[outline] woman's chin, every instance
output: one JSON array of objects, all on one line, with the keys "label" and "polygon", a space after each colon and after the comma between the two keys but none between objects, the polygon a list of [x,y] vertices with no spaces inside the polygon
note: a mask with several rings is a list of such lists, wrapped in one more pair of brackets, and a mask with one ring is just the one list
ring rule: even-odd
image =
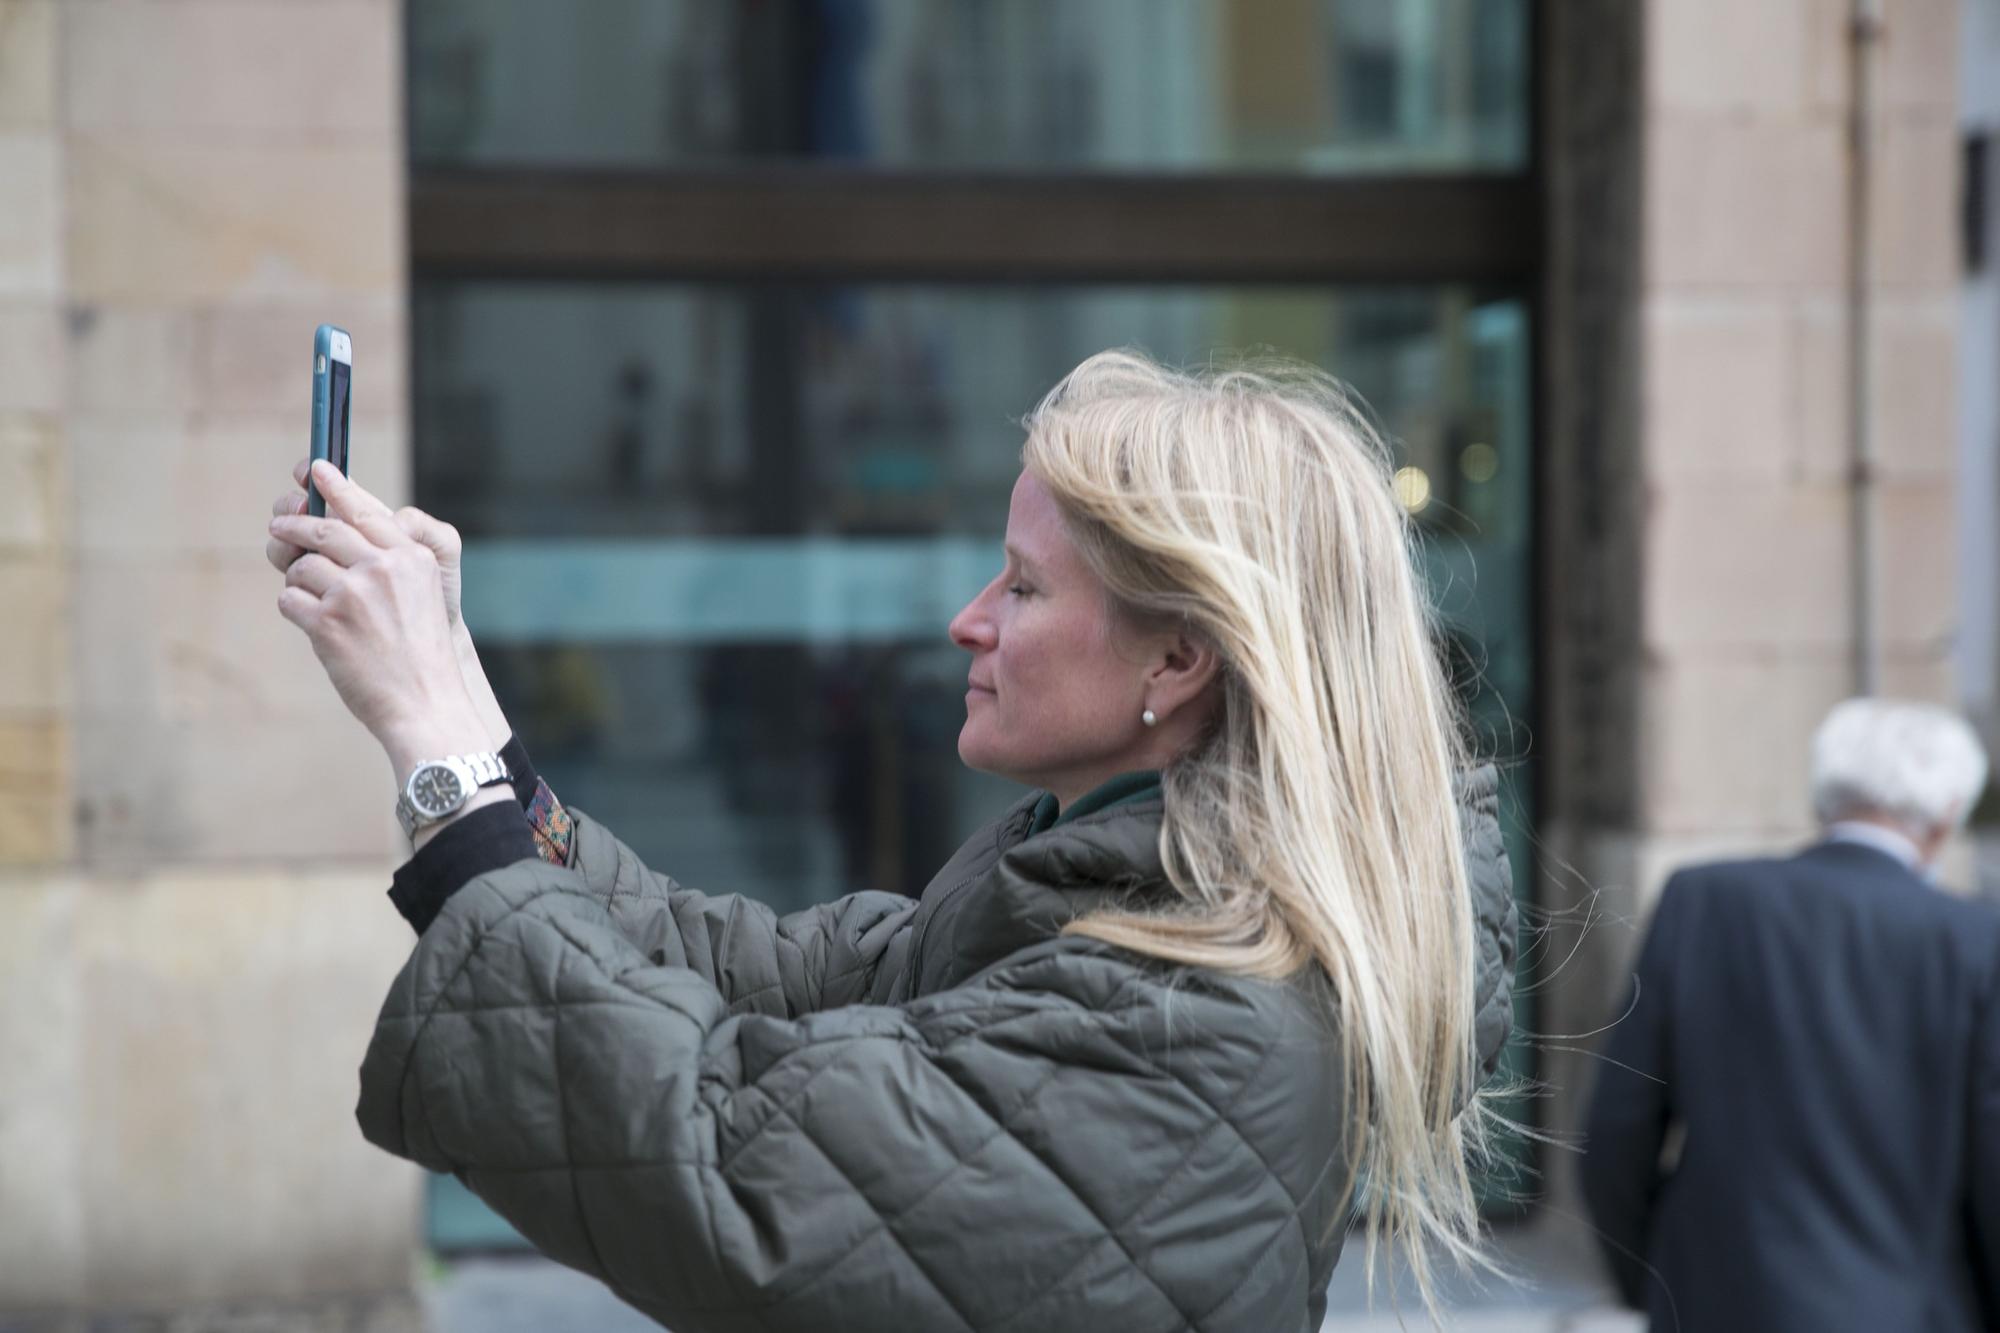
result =
[{"label": "woman's chin", "polygon": [[968,719],[962,728],[958,740],[957,750],[961,761],[967,768],[983,773],[1001,774],[1001,757],[983,734],[984,729],[976,719]]}]

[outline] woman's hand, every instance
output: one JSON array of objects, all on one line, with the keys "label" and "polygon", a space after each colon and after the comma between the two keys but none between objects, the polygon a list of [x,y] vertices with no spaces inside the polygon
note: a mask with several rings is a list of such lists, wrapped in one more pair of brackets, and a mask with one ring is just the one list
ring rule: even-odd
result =
[{"label": "woman's hand", "polygon": [[279,612],[305,632],[344,704],[386,747],[401,777],[407,759],[443,757],[408,753],[433,743],[458,743],[460,749],[482,749],[486,733],[461,678],[437,555],[431,547],[411,537],[384,504],[323,460],[312,465],[311,479],[328,502],[326,518],[281,514],[271,519],[268,552],[276,565],[289,547],[301,553],[285,561],[286,586],[279,595]]},{"label": "woman's hand", "polygon": [[[462,566],[462,541],[456,528],[412,505],[395,510],[394,519],[404,533],[430,549],[438,562],[441,592],[462,682],[480,714],[490,750],[503,749],[513,732],[492,688],[461,614]],[[294,487],[276,497],[271,508],[274,516],[303,515],[307,508],[306,484],[310,459],[302,459],[293,470]],[[267,539],[267,559],[281,573],[286,573],[305,550],[274,535]]]},{"label": "woman's hand", "polygon": [[[462,541],[456,528],[411,505],[394,512],[394,520],[406,535],[430,548],[438,563],[441,589],[448,623],[455,632],[461,629]],[[294,488],[277,496],[271,509],[274,516],[304,515],[307,507],[306,484],[310,459],[302,459],[293,470]],[[303,548],[274,535],[266,541],[267,560],[282,574],[305,552]]]}]

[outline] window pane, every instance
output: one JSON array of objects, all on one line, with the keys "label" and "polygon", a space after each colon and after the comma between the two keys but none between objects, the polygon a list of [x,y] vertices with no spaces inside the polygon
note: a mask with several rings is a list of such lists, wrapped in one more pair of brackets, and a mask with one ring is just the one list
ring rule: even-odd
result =
[{"label": "window pane", "polygon": [[1171,171],[1217,169],[1287,172],[1519,170],[1527,157],[1527,0],[1011,0],[797,0],[752,6],[733,0],[593,0],[587,5],[551,5],[542,0],[413,0],[408,12],[412,159],[419,163],[681,167],[779,161],[840,162],[902,168]]},{"label": "window pane", "polygon": [[1395,439],[1480,724],[1495,742],[1526,709],[1531,678],[1527,604],[1527,329],[1520,299],[1459,289],[581,286],[430,282],[417,291],[417,502],[457,524],[466,535],[466,613],[502,698],[558,794],[613,826],[643,856],[699,888],[747,892],[787,909],[865,886],[916,893],[957,844],[1019,792],[957,763],[967,657],[946,638],[947,621],[995,570],[1022,438],[1017,421],[1061,375],[1095,349],[1136,343],[1173,362],[1205,358],[1213,347],[1264,345],[1336,370],[1364,393]]}]

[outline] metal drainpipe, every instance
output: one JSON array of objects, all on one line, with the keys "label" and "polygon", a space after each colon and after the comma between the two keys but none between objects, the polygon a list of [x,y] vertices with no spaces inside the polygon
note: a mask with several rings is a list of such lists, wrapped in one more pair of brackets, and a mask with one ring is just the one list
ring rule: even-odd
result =
[{"label": "metal drainpipe", "polygon": [[1849,263],[1848,284],[1848,367],[1852,549],[1851,588],[1855,693],[1872,696],[1879,689],[1880,655],[1876,622],[1878,602],[1875,583],[1874,456],[1871,368],[1871,251],[1870,202],[1873,138],[1875,50],[1881,39],[1883,21],[1881,0],[1851,0],[1850,25],[1851,110],[1850,115],[1848,198]]}]

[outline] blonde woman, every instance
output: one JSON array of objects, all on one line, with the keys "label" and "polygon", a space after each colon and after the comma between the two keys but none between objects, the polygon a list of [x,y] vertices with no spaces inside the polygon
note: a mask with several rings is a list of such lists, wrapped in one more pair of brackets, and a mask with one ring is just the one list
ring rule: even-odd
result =
[{"label": "blonde woman", "polygon": [[[1385,452],[1329,379],[1304,370],[1177,375],[1131,353],[1103,353],[1074,370],[1031,415],[1000,571],[949,625],[969,659],[962,761],[1035,789],[953,855],[919,900],[864,892],[781,919],[754,902],[682,889],[536,780],[517,741],[501,749],[508,775],[424,828],[392,894],[421,934],[385,1005],[361,1073],[360,1125],[376,1145],[460,1178],[538,1246],[677,1330],[1315,1330],[1350,1221],[1404,1247],[1428,1298],[1430,1255],[1472,1250],[1476,1221],[1466,1165],[1477,1100],[1507,1031],[1513,914],[1489,768],[1468,775]],[[280,498],[269,553],[287,575],[279,609],[306,632],[344,700],[385,746],[400,780],[507,734],[456,613],[456,535],[419,511],[397,513],[322,466],[329,518],[296,517],[297,491]]]}]

